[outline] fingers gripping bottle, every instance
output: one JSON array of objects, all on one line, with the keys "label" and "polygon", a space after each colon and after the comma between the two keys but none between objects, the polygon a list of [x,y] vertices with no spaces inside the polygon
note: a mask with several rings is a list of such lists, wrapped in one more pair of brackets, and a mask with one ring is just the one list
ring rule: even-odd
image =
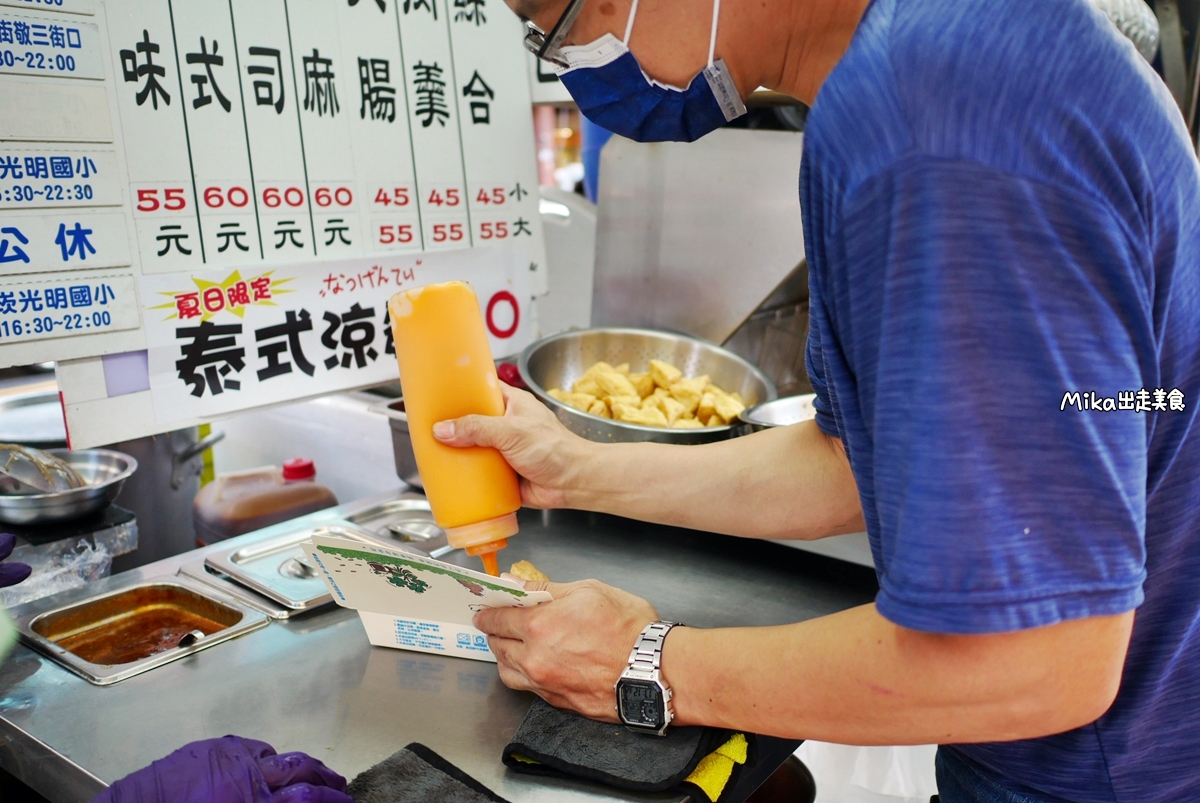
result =
[{"label": "fingers gripping bottle", "polygon": [[449,545],[482,558],[487,573],[498,575],[496,552],[507,545],[506,539],[519,532],[516,512],[520,506],[519,478],[496,449],[481,447],[456,448],[437,442],[432,433],[433,424],[471,414],[498,416],[504,414],[504,403],[477,297],[469,284],[455,281],[401,291],[390,298],[389,309],[414,454],[435,521],[447,532]]}]

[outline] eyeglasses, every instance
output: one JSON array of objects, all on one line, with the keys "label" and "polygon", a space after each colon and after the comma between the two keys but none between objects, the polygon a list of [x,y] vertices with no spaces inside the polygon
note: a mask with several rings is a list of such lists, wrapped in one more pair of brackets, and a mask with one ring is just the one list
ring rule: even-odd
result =
[{"label": "eyeglasses", "polygon": [[559,48],[568,34],[573,23],[581,10],[585,0],[571,0],[562,15],[548,35],[529,19],[524,20],[526,31],[524,42],[526,48],[540,59],[548,61],[563,67],[570,66],[559,54]]}]

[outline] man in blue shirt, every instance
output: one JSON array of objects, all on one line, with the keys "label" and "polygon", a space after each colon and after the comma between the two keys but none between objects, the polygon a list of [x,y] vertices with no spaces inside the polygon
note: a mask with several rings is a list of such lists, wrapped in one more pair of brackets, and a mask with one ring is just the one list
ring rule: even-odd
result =
[{"label": "man in blue shirt", "polygon": [[[943,801],[1184,801],[1200,795],[1200,345],[1200,172],[1180,114],[1156,74],[1086,0],[762,0],[725,9],[714,45],[742,96],[762,84],[810,103],[800,188],[812,287],[808,369],[817,393],[817,421],[704,447],[588,443],[573,437],[528,395],[511,391],[507,416],[442,422],[434,432],[448,444],[497,446],[521,475],[528,505],[581,508],[752,537],[815,538],[867,528],[881,587],[875,604],[788,627],[716,630],[675,628],[663,646],[662,666],[679,722],[854,744],[940,743],[937,774]],[[658,616],[646,602],[591,581],[550,587],[556,600],[537,609],[485,611],[478,616],[509,686],[534,690],[554,704],[613,721],[613,688],[638,632]],[[700,0],[645,0],[628,35],[629,0],[587,0],[564,44],[579,45],[622,32],[643,73],[664,84],[685,87],[703,66],[711,22]],[[509,0],[517,12],[550,31],[567,0]]]}]

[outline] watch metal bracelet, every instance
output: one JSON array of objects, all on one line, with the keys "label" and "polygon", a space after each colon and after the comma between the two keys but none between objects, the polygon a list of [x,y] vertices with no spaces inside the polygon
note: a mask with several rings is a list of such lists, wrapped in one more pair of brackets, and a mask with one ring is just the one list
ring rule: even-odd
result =
[{"label": "watch metal bracelet", "polygon": [[666,636],[672,628],[677,627],[678,623],[663,621],[656,621],[644,628],[632,650],[628,662],[629,668],[637,671],[648,672],[660,669],[663,645]]}]

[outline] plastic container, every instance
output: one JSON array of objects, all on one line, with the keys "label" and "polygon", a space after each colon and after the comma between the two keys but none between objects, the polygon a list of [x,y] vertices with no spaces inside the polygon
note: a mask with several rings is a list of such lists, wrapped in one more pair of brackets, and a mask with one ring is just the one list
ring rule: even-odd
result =
[{"label": "plastic container", "polygon": [[283,467],[271,466],[221,474],[199,491],[192,505],[197,545],[203,546],[316,511],[337,505],[338,501],[331,490],[315,481],[316,473],[313,461],[307,458],[297,458],[284,463]]},{"label": "plastic container", "polygon": [[389,306],[412,447],[434,519],[446,531],[449,545],[481,558],[488,573],[498,575],[496,552],[507,545],[506,539],[519,532],[516,512],[520,507],[519,478],[496,449],[479,447],[459,449],[438,442],[431,433],[434,423],[473,414],[498,416],[504,414],[504,403],[478,300],[469,283],[451,282],[403,291],[390,298]]}]

